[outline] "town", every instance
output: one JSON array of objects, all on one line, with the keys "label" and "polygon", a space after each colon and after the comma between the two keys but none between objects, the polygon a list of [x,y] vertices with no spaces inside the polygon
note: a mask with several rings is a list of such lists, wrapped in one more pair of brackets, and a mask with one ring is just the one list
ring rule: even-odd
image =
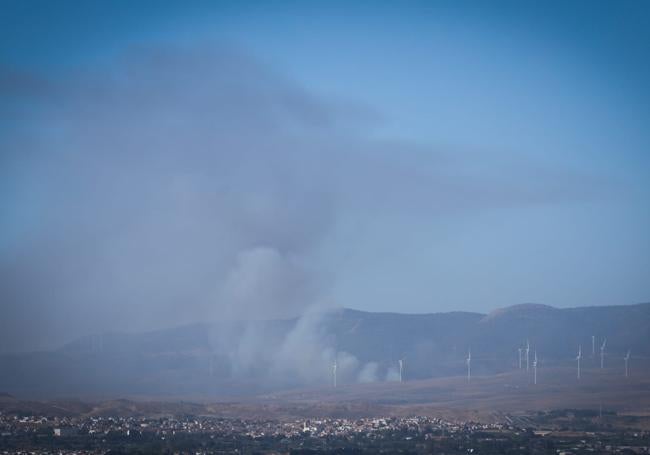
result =
[{"label": "town", "polygon": [[[576,411],[542,413],[532,418],[506,417],[503,423],[453,422],[431,417],[399,417],[351,419],[335,418],[292,420],[251,420],[202,416],[169,417],[51,417],[28,415],[0,415],[0,453],[68,454],[149,453],[251,454],[259,453],[316,454],[381,452],[386,453],[444,453],[448,454],[487,453],[509,453],[513,454],[536,453],[578,454],[589,453],[650,453],[650,432],[627,429],[616,430],[609,425],[584,426],[584,422],[591,422],[592,414]],[[539,422],[547,422],[572,413],[577,414],[578,422],[583,422],[582,428],[543,430],[538,429]]]}]

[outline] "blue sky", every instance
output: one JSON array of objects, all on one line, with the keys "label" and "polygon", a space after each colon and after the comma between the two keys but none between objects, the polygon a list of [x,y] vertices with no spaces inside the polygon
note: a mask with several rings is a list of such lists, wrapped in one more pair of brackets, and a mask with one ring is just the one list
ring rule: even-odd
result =
[{"label": "blue sky", "polygon": [[[220,266],[204,281],[222,283],[208,297],[192,279],[182,279],[157,320],[130,325],[106,308],[103,318],[81,320],[97,330],[104,324],[137,329],[163,325],[199,319],[214,300],[233,300],[230,278],[244,287],[252,272],[240,269],[253,260],[255,283],[270,286],[280,299],[310,300],[366,310],[420,312],[460,310],[483,311],[524,302],[539,302],[561,307],[635,303],[650,300],[650,156],[650,60],[650,7],[644,2],[294,2],[4,1],[0,22],[0,95],[8,101],[0,111],[4,169],[0,241],[4,269],[23,277],[36,273],[30,264],[37,262],[53,308],[79,298],[76,280],[50,271],[32,250],[62,243],[70,231],[83,238],[104,239],[105,219],[124,217],[122,202],[154,186],[156,195],[178,180],[191,188],[191,201],[204,201],[206,194],[219,194],[219,178],[238,190],[234,205],[252,204],[252,225],[273,230],[273,235],[252,234],[233,250],[214,245]],[[140,170],[110,195],[95,195],[92,184],[98,179],[119,181],[121,161],[111,158],[104,123],[92,123],[96,111],[104,122],[116,113],[141,119],[140,107],[94,100],[93,86],[119,97],[147,92],[145,114],[165,99],[167,118],[179,132],[168,139],[179,147],[165,152],[170,168],[151,175],[155,163],[165,162],[145,139],[150,132],[128,123],[113,127],[108,138],[129,137],[120,147],[145,144]],[[201,98],[190,85],[171,101],[164,92],[190,80],[210,92],[205,72],[218,77],[224,67],[223,111],[215,114],[230,126],[228,142],[195,125],[207,119],[187,112],[186,94]],[[182,67],[175,80],[132,62],[151,58],[150,48],[175,54]],[[19,308],[38,308],[44,296],[22,292],[15,280],[0,289],[16,301],[14,326],[25,317]],[[241,148],[282,150],[266,171],[239,159]],[[143,287],[106,282],[106,287],[153,302],[160,298]],[[70,264],[110,262],[106,250],[88,258],[58,253],[54,257]],[[278,277],[289,287],[309,281],[308,290],[288,290],[266,282]],[[297,245],[275,236],[275,230],[310,239]],[[198,235],[233,237],[217,220],[213,230]],[[226,88],[240,83],[252,86],[260,100],[253,100],[247,85],[234,95]],[[141,235],[145,223],[124,228],[125,237]],[[209,173],[210,166],[237,167],[231,174]],[[262,130],[260,144],[237,142]],[[96,212],[100,200],[116,210],[108,215]],[[276,220],[278,207],[286,209],[288,227]],[[209,157],[192,148],[218,144]],[[210,261],[189,255],[183,259],[202,267]],[[174,242],[174,233],[164,233],[159,248]],[[325,220],[317,230],[305,218]],[[223,147],[230,147],[228,160],[218,156]],[[83,291],[83,301],[94,299],[93,291]],[[157,278],[181,272],[166,268]],[[200,146],[179,137],[201,138]],[[161,66],[163,71],[176,74],[178,68]],[[266,160],[251,151],[250,161]],[[259,118],[255,102],[265,103]],[[138,256],[145,268],[151,256]],[[151,308],[139,302],[143,315]]]}]

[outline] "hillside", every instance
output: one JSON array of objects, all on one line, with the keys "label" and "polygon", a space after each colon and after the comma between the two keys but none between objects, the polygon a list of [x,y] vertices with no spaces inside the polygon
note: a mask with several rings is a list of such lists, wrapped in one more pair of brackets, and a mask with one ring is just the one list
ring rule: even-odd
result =
[{"label": "hillside", "polygon": [[[81,338],[52,351],[0,356],[0,390],[18,397],[78,397],[111,398],[123,396],[176,397],[208,397],[249,396],[312,385],[325,386],[330,382],[330,354],[339,353],[339,384],[396,380],[397,359],[404,359],[404,379],[413,380],[464,375],[467,350],[472,349],[472,369],[476,376],[501,374],[518,368],[518,350],[529,339],[532,355],[535,350],[545,366],[572,367],[579,343],[583,348],[585,368],[598,366],[598,346],[607,337],[605,367],[621,371],[624,354],[631,348],[633,367],[645,364],[650,356],[650,304],[562,309],[541,305],[525,304],[500,309],[487,314],[457,312],[413,315],[340,310],[318,315],[305,327],[305,320],[278,320],[248,324],[197,324],[144,333],[109,333]],[[290,369],[280,370],[279,362],[288,360],[308,371],[301,376]],[[592,335],[596,337],[596,358],[592,357]],[[247,357],[253,359],[247,364],[242,363]]]}]

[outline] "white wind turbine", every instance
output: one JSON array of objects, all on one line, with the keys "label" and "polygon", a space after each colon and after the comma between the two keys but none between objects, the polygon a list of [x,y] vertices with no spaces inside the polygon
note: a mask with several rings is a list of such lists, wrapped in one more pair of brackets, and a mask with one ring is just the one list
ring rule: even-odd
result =
[{"label": "white wind turbine", "polygon": [[398,361],[399,367],[399,382],[402,383],[403,381],[403,359],[399,359]]},{"label": "white wind turbine", "polygon": [[579,345],[578,353],[576,358],[577,362],[577,366],[578,368],[577,373],[577,377],[579,380],[581,376],[580,363],[582,356],[581,345]]},{"label": "white wind turbine", "polygon": [[529,340],[527,340],[526,345],[526,370],[529,371],[529,353],[530,349]]},{"label": "white wind turbine", "polygon": [[595,335],[592,335],[592,358],[595,358],[595,339],[596,339]]},{"label": "white wind turbine", "polygon": [[468,356],[466,360],[467,366],[467,379],[469,383],[471,379],[471,349],[469,349],[468,352]]},{"label": "white wind turbine", "polygon": [[534,376],[534,383],[536,386],[537,382],[537,370],[538,360],[536,351],[535,349],[534,356],[533,364]]},{"label": "white wind turbine", "polygon": [[519,346],[518,351],[519,368],[521,371],[522,367],[522,348],[520,347]]},{"label": "white wind turbine", "polygon": [[336,388],[337,386],[337,362],[335,358],[334,361],[332,365],[332,371],[333,383],[333,387]]},{"label": "white wind turbine", "polygon": [[600,348],[601,370],[602,369],[604,368],[605,346],[606,347],[607,338],[605,338]]},{"label": "white wind turbine", "polygon": [[629,377],[628,363],[630,358],[631,352],[632,351],[628,350],[626,356],[624,357],[625,365],[625,377]]}]

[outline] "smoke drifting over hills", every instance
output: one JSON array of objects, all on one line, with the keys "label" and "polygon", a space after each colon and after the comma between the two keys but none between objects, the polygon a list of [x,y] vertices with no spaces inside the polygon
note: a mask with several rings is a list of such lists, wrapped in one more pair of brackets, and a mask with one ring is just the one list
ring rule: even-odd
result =
[{"label": "smoke drifting over hills", "polygon": [[[332,223],[332,192],[323,186],[324,173],[307,146],[301,135],[322,134],[330,130],[329,111],[309,96],[242,57],[225,51],[195,52],[141,50],[114,66],[51,81],[36,81],[22,93],[5,80],[4,89],[16,98],[16,111],[36,122],[33,130],[18,130],[11,139],[11,152],[3,157],[5,177],[11,177],[25,216],[16,219],[16,238],[5,247],[2,292],[13,303],[5,330],[16,324],[10,318],[33,313],[18,308],[32,305],[49,323],[39,329],[56,344],[71,335],[67,331],[104,330],[114,327],[143,328],[204,319],[293,317],[313,302],[318,285],[306,263]],[[26,208],[24,198],[32,199]]]},{"label": "smoke drifting over hills", "polygon": [[[273,359],[269,377],[296,377],[306,381],[325,378],[336,355],[340,374],[363,382],[377,380],[377,364],[360,362],[352,355],[337,351],[336,343],[319,332],[319,312],[311,309],[343,305],[329,291],[339,261],[349,246],[340,244],[365,223],[364,212],[429,216],[468,208],[551,203],[560,198],[588,198],[600,191],[597,179],[535,170],[536,180],[528,181],[533,169],[522,162],[517,177],[463,172],[465,161],[437,151],[424,161],[410,162],[417,146],[369,139],[369,131],[382,117],[370,108],[343,101],[327,102],[240,53],[222,49],[146,49],[136,49],[114,61],[47,77],[8,68],[0,82],[0,93],[5,100],[0,115],[14,120],[11,128],[3,132],[0,176],[3,181],[7,219],[0,264],[0,295],[4,303],[0,334],[3,351],[53,347],[82,334],[113,330],[144,330],[204,320],[255,320],[302,316],[295,328],[272,342],[251,323],[234,333],[214,334],[214,353],[231,357],[234,376],[258,367],[260,358]],[[488,165],[476,158],[468,169]],[[397,158],[395,152],[411,151]]]},{"label": "smoke drifting over hills", "polygon": [[[332,148],[330,154],[342,154],[342,147],[329,137],[340,135],[333,109],[242,56],[224,50],[197,52],[141,50],[127,57],[111,71],[81,72],[66,80],[37,81],[22,94],[38,107],[22,115],[39,115],[38,135],[23,130],[14,139],[14,152],[7,162],[16,174],[36,185],[37,218],[25,220],[35,228],[13,246],[2,287],[13,307],[2,333],[11,333],[12,318],[34,313],[18,307],[30,307],[45,319],[33,333],[43,333],[40,345],[60,342],[76,331],[166,326],[198,320],[255,320],[302,315],[312,305],[322,306],[318,289],[323,284],[312,269],[313,255],[332,224],[336,188],[329,186],[332,175],[314,149]],[[315,312],[283,337],[273,340],[263,337],[252,322],[214,336],[214,352],[229,357],[234,377],[246,377],[273,358],[271,376],[277,379],[289,374],[302,381],[325,376],[336,354],[318,337]],[[356,367],[356,360],[342,352],[339,359],[342,374]]]}]

